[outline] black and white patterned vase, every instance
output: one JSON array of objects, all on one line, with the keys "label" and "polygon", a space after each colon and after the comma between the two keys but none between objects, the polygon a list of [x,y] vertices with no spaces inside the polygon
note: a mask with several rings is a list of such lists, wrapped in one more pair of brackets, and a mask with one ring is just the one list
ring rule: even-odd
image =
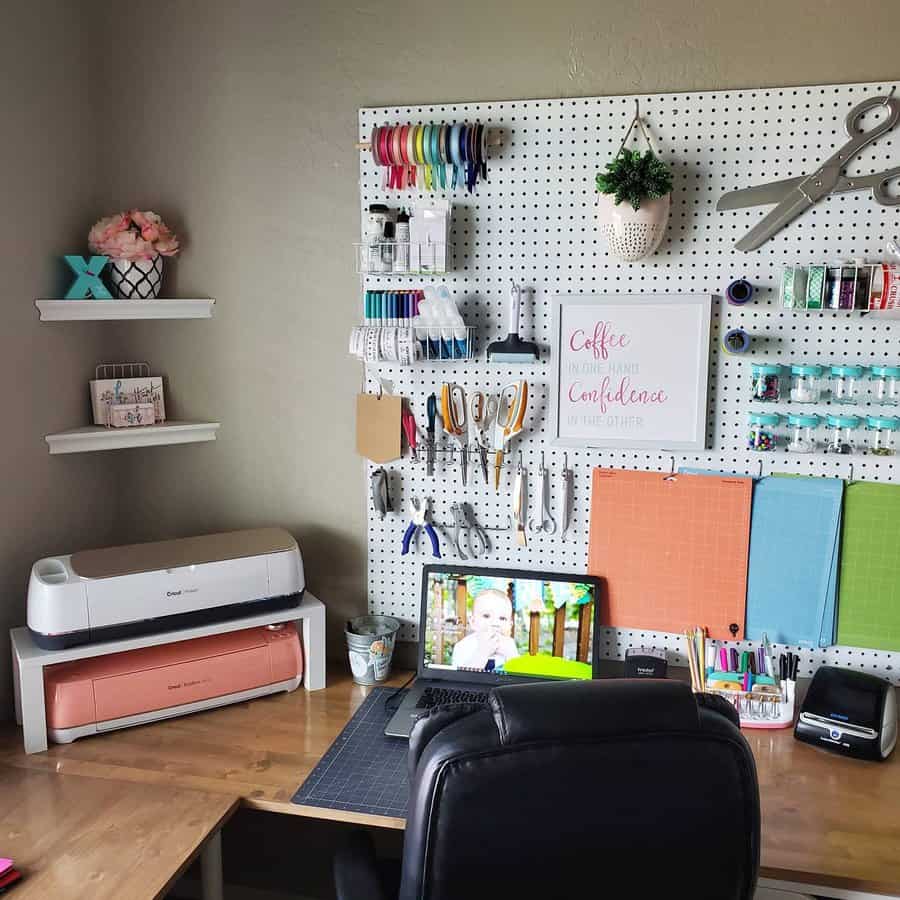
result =
[{"label": "black and white patterned vase", "polygon": [[158,297],[161,289],[163,270],[163,257],[158,255],[151,259],[128,260],[124,259],[111,259],[109,265],[109,278],[114,296],[118,299],[153,299]]}]

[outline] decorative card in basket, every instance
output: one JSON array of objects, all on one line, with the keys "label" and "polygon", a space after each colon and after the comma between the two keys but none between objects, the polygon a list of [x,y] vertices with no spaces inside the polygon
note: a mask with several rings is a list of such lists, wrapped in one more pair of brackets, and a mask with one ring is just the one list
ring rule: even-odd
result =
[{"label": "decorative card in basket", "polygon": [[133,404],[121,404],[111,406],[109,411],[110,425],[115,428],[155,424],[155,412],[153,403],[135,403]]},{"label": "decorative card in basket", "polygon": [[90,389],[94,425],[123,427],[128,417],[124,410],[113,419],[113,410],[117,407],[128,406],[133,417],[135,405],[152,404],[152,418],[146,406],[142,408],[140,423],[131,421],[126,424],[151,424],[166,420],[162,376],[151,376],[149,362],[132,363],[102,364],[96,367],[94,380],[90,381]]}]

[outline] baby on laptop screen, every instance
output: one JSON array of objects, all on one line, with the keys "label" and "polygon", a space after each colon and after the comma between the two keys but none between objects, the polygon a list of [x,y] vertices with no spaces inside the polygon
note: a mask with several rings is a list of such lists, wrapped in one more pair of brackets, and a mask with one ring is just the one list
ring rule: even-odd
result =
[{"label": "baby on laptop screen", "polygon": [[452,663],[453,667],[491,671],[501,668],[507,660],[520,654],[511,636],[513,617],[512,603],[506,593],[495,589],[481,591],[474,599],[469,631],[453,648]]}]

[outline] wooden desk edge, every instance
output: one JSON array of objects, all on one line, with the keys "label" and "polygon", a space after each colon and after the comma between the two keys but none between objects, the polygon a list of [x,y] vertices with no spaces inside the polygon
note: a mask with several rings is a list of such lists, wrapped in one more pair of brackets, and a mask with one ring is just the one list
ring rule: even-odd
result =
[{"label": "wooden desk edge", "polygon": [[805,887],[815,894],[817,888],[838,890],[855,896],[860,895],[867,896],[872,895],[883,896],[889,900],[900,896],[900,884],[893,884],[882,882],[875,882],[851,878],[843,878],[825,874],[761,866],[758,878],[786,884],[779,889],[787,891]]},{"label": "wooden desk edge", "polygon": [[404,818],[374,815],[321,807],[316,807],[290,802],[268,800],[260,798],[244,797],[242,801],[242,807],[287,815],[298,816],[393,830],[405,830],[406,822]]},{"label": "wooden desk edge", "polygon": [[181,877],[202,852],[207,841],[220,830],[232,817],[241,805],[241,798],[233,795],[230,799],[229,807],[223,812],[214,826],[210,828],[203,840],[189,853],[183,862],[172,874],[164,886],[155,896],[152,900],[164,900]]}]

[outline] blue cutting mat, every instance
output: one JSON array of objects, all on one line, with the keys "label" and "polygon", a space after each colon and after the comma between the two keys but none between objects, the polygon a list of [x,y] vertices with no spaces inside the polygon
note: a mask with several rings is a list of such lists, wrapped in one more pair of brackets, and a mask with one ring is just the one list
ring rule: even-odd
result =
[{"label": "blue cutting mat", "polygon": [[[386,737],[382,732],[393,713],[385,711],[384,702],[395,690],[390,688],[374,688],[292,798],[293,803],[373,815],[406,818],[408,802],[408,779],[407,770],[408,740]],[[395,697],[394,709],[403,700],[404,690]]]}]

